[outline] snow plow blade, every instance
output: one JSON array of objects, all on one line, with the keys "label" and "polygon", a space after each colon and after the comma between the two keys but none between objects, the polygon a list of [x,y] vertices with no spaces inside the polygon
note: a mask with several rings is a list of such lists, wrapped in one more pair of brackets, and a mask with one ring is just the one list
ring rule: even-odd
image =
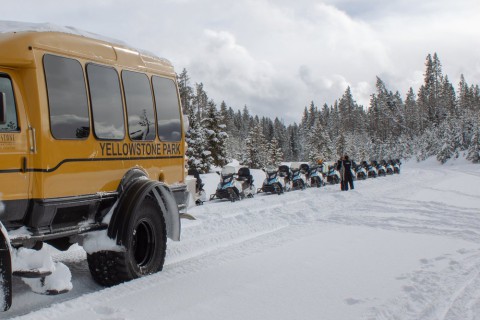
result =
[{"label": "snow plow blade", "polygon": [[12,268],[10,250],[8,241],[1,229],[0,232],[0,311],[7,311],[11,307],[12,301]]}]

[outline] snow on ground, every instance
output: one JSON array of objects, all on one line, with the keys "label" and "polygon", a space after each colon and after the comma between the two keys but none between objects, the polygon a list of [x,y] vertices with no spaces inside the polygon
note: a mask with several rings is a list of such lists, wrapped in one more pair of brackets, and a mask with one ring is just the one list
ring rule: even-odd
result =
[{"label": "snow on ground", "polygon": [[[287,193],[279,196],[259,194],[252,198],[233,203],[215,200],[189,210],[198,220],[182,222],[182,242],[169,242],[165,268],[163,272],[114,287],[105,289],[94,283],[90,276],[83,249],[77,246],[64,253],[57,253],[54,259],[67,265],[72,271],[73,290],[66,294],[52,297],[33,294],[20,280],[15,279],[13,307],[8,313],[0,314],[0,318],[41,319],[304,319],[479,319],[480,302],[480,167],[458,160],[442,166],[431,160],[418,164],[413,162],[403,165],[401,174],[357,182],[354,191],[341,192],[338,185]],[[202,175],[208,195],[213,192],[219,179],[216,174]],[[253,171],[256,187],[260,186],[264,176],[261,171]]]}]

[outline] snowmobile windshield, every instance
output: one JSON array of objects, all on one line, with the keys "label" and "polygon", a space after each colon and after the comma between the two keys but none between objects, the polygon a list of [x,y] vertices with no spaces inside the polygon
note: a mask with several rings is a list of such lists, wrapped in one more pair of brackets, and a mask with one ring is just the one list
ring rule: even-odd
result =
[{"label": "snowmobile windshield", "polygon": [[273,172],[267,172],[268,179],[271,179],[269,180],[276,178],[277,174],[277,172],[275,171]]},{"label": "snowmobile windshield", "polygon": [[277,168],[275,167],[267,167],[265,170],[267,174],[274,173],[278,172],[277,171]]},{"label": "snowmobile windshield", "polygon": [[301,168],[300,167],[301,164],[297,162],[293,162],[295,163],[291,163],[290,169],[293,171],[293,170],[297,170]]},{"label": "snowmobile windshield", "polygon": [[297,169],[292,169],[293,178],[294,177],[296,177],[300,176],[300,170],[299,168]]},{"label": "snowmobile windshield", "polygon": [[228,175],[222,175],[222,181],[224,184],[229,183],[233,180],[234,175],[232,174]]},{"label": "snowmobile windshield", "polygon": [[231,166],[224,166],[226,167],[222,168],[221,175],[224,176],[234,175],[236,172],[236,171],[235,167]]}]

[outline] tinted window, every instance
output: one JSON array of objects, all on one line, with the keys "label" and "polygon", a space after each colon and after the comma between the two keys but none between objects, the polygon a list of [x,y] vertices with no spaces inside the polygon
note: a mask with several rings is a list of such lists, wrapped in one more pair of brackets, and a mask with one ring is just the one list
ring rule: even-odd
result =
[{"label": "tinted window", "polygon": [[154,76],[152,78],[158,121],[158,134],[161,141],[177,141],[181,140],[181,133],[180,110],[176,87],[174,82],[169,79]]},{"label": "tinted window", "polygon": [[95,135],[98,139],[120,140],[124,138],[124,118],[119,79],[116,69],[93,64],[87,64],[87,76],[89,85],[93,122],[93,127]]},{"label": "tinted window", "polygon": [[122,71],[122,76],[128,119],[128,125],[129,135],[132,140],[153,140],[155,137],[155,120],[152,96],[149,79],[145,74],[128,71]]},{"label": "tinted window", "polygon": [[90,129],[87,100],[83,70],[81,64],[75,60],[57,56],[49,55],[44,55],[44,65],[47,87],[49,105],[51,134],[58,139],[77,139],[86,138],[89,134]]},{"label": "tinted window", "polygon": [[5,122],[0,124],[0,132],[6,132],[19,131],[15,102],[11,80],[5,75],[0,74],[0,92],[5,93]]}]

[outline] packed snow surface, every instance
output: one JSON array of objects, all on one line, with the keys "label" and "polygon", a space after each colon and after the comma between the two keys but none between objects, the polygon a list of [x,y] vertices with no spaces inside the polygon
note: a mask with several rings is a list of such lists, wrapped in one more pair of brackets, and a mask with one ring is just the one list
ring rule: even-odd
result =
[{"label": "packed snow surface", "polygon": [[[402,174],[356,182],[354,191],[341,192],[338,185],[292,192],[281,195],[256,194],[254,198],[232,203],[228,201],[212,201],[188,211],[198,220],[183,222],[181,242],[169,241],[166,262],[163,272],[110,288],[102,288],[91,280],[83,248],[76,246],[64,253],[54,252],[54,260],[63,262],[72,272],[73,289],[67,294],[56,296],[37,295],[18,279],[14,280],[14,297],[12,309],[0,318],[81,320],[88,319],[222,319],[462,319],[479,319],[480,307],[480,166],[457,160],[442,166],[432,160],[418,164],[412,162],[402,166]],[[202,175],[208,194],[214,191],[219,178],[216,174]],[[255,186],[260,187],[264,176],[263,172],[254,170]]]}]

